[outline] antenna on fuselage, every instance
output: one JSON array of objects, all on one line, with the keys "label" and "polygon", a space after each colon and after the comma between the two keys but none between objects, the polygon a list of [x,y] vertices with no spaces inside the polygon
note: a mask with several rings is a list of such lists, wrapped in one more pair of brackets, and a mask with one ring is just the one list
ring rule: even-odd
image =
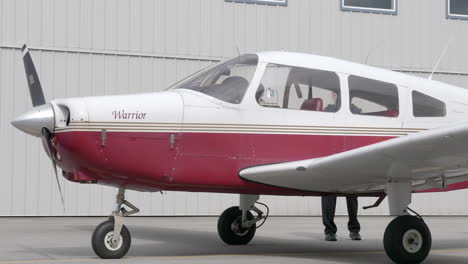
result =
[{"label": "antenna on fuselage", "polygon": [[385,43],[384,41],[380,41],[377,45],[369,50],[365,60],[364,64],[367,64],[370,57],[373,53],[376,50],[382,46],[382,44],[386,44]]},{"label": "antenna on fuselage", "polygon": [[446,53],[446,51],[447,51],[452,40],[452,38],[450,38],[447,42],[445,47],[437,62],[432,71],[429,77],[427,78],[430,80],[432,80],[433,76],[439,65],[442,59]]},{"label": "antenna on fuselage", "polygon": [[236,43],[236,50],[239,57],[241,55],[239,49],[238,45]]}]

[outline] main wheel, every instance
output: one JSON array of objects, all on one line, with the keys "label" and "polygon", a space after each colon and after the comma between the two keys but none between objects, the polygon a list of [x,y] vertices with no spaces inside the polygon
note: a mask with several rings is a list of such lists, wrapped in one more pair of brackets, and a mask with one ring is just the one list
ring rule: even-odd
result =
[{"label": "main wheel", "polygon": [[126,255],[130,247],[131,243],[131,236],[129,230],[124,226],[122,226],[120,239],[116,244],[112,243],[112,239],[114,234],[114,222],[109,220],[104,222],[97,226],[93,233],[92,238],[92,247],[94,251],[100,258],[107,259],[119,259]]},{"label": "main wheel", "polygon": [[[242,211],[236,206],[227,209],[222,213],[218,221],[217,227],[219,236],[226,244],[233,245],[244,245],[249,243],[253,238],[255,234],[256,230],[256,225],[254,224],[248,228],[244,228],[241,224],[242,216]],[[247,219],[250,220],[254,219],[254,218],[251,212],[247,212]]]},{"label": "main wheel", "polygon": [[430,251],[432,242],[430,230],[424,222],[424,221],[417,217],[408,215],[404,216],[400,216],[394,219],[387,227],[384,234],[384,246],[387,256],[396,263],[414,264],[424,262]]}]

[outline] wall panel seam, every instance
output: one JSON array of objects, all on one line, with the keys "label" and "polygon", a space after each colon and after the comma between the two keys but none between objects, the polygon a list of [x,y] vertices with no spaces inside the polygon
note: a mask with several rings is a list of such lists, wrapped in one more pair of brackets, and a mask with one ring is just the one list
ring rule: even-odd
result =
[{"label": "wall panel seam", "polygon": [[[156,54],[151,53],[139,52],[117,51],[94,50],[88,49],[64,48],[43,47],[31,46],[29,50],[37,51],[52,52],[77,53],[78,54],[107,55],[120,56],[130,57],[153,58],[175,59],[188,60],[203,61],[214,62],[218,62],[226,58],[221,57],[197,56],[178,55]],[[20,50],[20,47],[16,45],[4,44],[0,44],[0,49],[15,49]]]},{"label": "wall panel seam", "polygon": [[[223,57],[192,56],[182,55],[174,55],[156,54],[140,52],[114,51],[97,50],[85,49],[63,48],[41,47],[32,46],[28,48],[33,51],[52,52],[74,53],[78,54],[99,55],[104,55],[115,56],[148,58],[165,59],[170,59],[190,61],[202,61],[211,62],[215,63],[227,59]],[[369,66],[380,67],[386,69],[404,73],[416,73],[429,74],[433,71],[427,69],[423,69],[393,68],[387,68],[383,66],[377,66],[371,65]],[[468,71],[457,71],[454,70],[450,71],[435,71],[434,74],[453,75],[457,75],[468,76]],[[20,50],[20,47],[15,45],[1,44],[0,49],[11,49]]]}]

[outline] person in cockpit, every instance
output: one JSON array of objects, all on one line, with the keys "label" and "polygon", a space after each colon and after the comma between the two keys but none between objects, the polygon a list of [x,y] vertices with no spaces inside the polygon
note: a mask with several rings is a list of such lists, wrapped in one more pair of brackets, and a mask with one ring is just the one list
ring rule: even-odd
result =
[{"label": "person in cockpit", "polygon": [[[338,100],[338,94],[335,92],[331,92],[332,94],[332,104],[327,105],[324,110],[324,112],[337,112],[339,109]],[[363,111],[352,103],[350,105],[350,109],[353,114],[359,114]]]}]

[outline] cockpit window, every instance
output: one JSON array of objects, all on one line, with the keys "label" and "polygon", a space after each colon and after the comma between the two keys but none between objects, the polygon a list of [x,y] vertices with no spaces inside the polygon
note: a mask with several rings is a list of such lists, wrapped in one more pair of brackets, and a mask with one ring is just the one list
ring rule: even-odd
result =
[{"label": "cockpit window", "polygon": [[297,67],[274,64],[269,64],[266,68],[261,82],[258,88],[255,96],[257,101],[260,106],[267,107],[310,111],[334,113],[339,111],[341,104],[340,81],[338,75],[334,72],[315,69]]},{"label": "cockpit window", "polygon": [[252,79],[258,64],[258,59],[257,55],[243,55],[220,64],[208,71],[200,73],[178,85],[175,89],[188,89],[200,92],[232,104],[239,104],[242,100],[247,89]]}]

